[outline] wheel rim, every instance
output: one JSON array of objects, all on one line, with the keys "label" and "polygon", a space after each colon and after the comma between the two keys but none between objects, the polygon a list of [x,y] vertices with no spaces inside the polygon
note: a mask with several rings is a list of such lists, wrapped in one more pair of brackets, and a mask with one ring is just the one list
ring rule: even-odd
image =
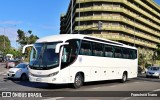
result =
[{"label": "wheel rim", "polygon": [[82,82],[81,77],[79,76],[77,76],[75,80],[76,86],[79,86],[77,87],[81,86]]},{"label": "wheel rim", "polygon": [[123,81],[126,81],[126,75],[124,73],[123,77]]}]

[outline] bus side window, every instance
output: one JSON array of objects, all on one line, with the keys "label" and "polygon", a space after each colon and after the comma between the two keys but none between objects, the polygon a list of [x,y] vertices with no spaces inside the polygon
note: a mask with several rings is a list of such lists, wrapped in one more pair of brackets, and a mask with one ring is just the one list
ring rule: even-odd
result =
[{"label": "bus side window", "polygon": [[83,41],[82,41],[80,50],[80,54],[83,55],[91,55],[91,46],[89,42]]},{"label": "bus side window", "polygon": [[92,52],[93,56],[101,56],[102,58],[103,54],[103,45],[98,43],[92,43]]},{"label": "bus side window", "polygon": [[113,47],[115,48],[114,55],[115,58],[122,58],[122,49],[118,47]]},{"label": "bus side window", "polygon": [[135,50],[130,50],[130,59],[136,59],[137,57],[137,51]]},{"label": "bus side window", "polygon": [[128,59],[129,59],[129,49],[123,48],[123,58]]},{"label": "bus side window", "polygon": [[113,57],[113,50],[112,46],[105,46],[104,50],[105,48],[105,57]]}]

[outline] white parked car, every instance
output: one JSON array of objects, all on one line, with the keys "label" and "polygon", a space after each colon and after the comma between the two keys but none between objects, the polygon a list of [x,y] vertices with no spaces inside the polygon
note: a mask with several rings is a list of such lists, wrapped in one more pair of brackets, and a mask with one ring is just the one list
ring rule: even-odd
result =
[{"label": "white parked car", "polygon": [[155,77],[160,78],[160,67],[157,67],[153,66],[151,67],[147,70],[146,77]]},{"label": "white parked car", "polygon": [[7,73],[7,77],[10,78],[17,78],[23,80],[29,79],[28,78],[28,66],[27,68],[28,64],[26,63],[22,63],[18,64],[15,68],[10,68],[8,72]]}]

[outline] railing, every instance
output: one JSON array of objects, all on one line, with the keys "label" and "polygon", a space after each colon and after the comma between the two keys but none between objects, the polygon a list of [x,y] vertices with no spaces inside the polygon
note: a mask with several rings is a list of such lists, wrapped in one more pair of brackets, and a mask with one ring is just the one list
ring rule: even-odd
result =
[{"label": "railing", "polygon": [[101,16],[94,16],[80,17],[81,18],[77,17],[76,20],[77,21],[81,21],[94,20],[107,20],[112,21],[110,20],[115,21],[119,21],[123,22],[127,24],[129,24],[137,28],[142,29],[145,31],[150,33],[151,34],[155,35],[160,36],[160,32],[159,34],[148,28],[146,28],[138,24],[126,19],[122,17],[116,18],[112,17],[108,17],[100,15]]},{"label": "railing", "polygon": [[81,9],[77,8],[76,12],[80,12],[78,11],[82,12],[91,11],[109,11],[118,12],[122,12],[130,16],[135,18],[135,19],[140,21],[144,23],[144,22],[151,26],[152,27],[157,29],[160,30],[160,27],[156,25],[151,22],[150,22],[147,20],[143,18],[139,17],[137,17],[137,15],[127,10],[128,9],[121,8],[117,9],[119,8],[114,9],[113,7],[111,8],[104,7],[100,6],[92,6],[94,7],[90,7],[80,8]]},{"label": "railing", "polygon": [[141,13],[146,16],[153,20],[154,20],[160,24],[160,20],[156,18],[153,16],[152,16],[144,11],[133,4],[129,2],[126,0],[77,0],[76,4],[77,3],[82,3],[87,2],[100,1],[112,2],[116,2],[123,3],[132,8],[133,8]]},{"label": "railing", "polygon": [[131,43],[133,43],[138,44],[136,45],[146,46],[151,48],[155,48],[153,49],[157,48],[157,46],[152,44],[147,43],[136,40],[135,41],[134,43],[134,40],[134,39],[131,38],[118,35],[114,35],[104,34],[90,34],[91,36],[95,36],[101,38],[114,40],[118,41],[116,40],[128,42]]},{"label": "railing", "polygon": [[[111,30],[122,31],[128,33],[128,34],[137,36],[144,39],[147,39],[153,42],[160,43],[160,40],[157,39],[143,34],[142,33],[134,32],[133,30],[127,29],[121,26],[106,26],[104,27],[103,25],[102,30]],[[76,25],[75,30],[85,30],[89,29],[94,30],[98,30],[98,28],[94,28],[98,25],[86,25],[84,26],[77,26]]]}]

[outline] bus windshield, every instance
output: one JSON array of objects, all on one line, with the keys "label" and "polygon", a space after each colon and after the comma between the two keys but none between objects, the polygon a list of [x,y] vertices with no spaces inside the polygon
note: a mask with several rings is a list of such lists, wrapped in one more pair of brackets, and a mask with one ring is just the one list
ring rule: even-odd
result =
[{"label": "bus windshield", "polygon": [[44,70],[51,69],[57,67],[58,67],[59,63],[59,53],[55,53],[56,46],[58,43],[62,43],[60,42],[50,42],[48,43],[36,43],[35,42],[34,47],[33,46],[31,52],[30,57],[30,61],[29,65],[31,69]]}]

